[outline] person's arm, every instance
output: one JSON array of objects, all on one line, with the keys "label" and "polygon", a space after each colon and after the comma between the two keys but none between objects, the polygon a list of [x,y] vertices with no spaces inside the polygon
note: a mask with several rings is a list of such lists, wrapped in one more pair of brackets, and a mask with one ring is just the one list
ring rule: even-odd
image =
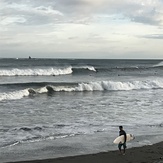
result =
[{"label": "person's arm", "polygon": [[124,143],[126,143],[127,137],[125,130],[124,133]]}]

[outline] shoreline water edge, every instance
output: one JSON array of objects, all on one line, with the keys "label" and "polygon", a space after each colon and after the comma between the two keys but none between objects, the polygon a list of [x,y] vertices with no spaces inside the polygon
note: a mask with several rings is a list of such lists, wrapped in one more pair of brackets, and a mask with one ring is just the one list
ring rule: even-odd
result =
[{"label": "shoreline water edge", "polygon": [[120,155],[118,150],[114,151],[103,152],[95,154],[82,155],[76,156],[72,156],[56,158],[52,159],[53,158],[41,160],[20,161],[16,162],[9,162],[12,163],[121,163],[163,163],[163,142],[160,142],[152,145],[147,145],[140,147],[135,147],[127,149],[126,154],[127,155]]}]

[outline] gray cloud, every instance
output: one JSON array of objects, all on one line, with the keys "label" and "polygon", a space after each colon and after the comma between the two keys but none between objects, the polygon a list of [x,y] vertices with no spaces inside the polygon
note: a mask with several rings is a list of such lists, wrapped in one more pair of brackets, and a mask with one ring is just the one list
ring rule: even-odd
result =
[{"label": "gray cloud", "polygon": [[39,3],[39,1],[38,0],[34,1],[26,0],[15,0],[14,3],[10,0],[6,0],[6,1],[1,2],[0,12],[1,20],[0,20],[3,25],[12,23],[28,25],[36,25],[52,23],[52,22],[56,22],[63,17],[63,14],[59,11],[54,8],[54,1],[52,4],[52,1],[47,1],[47,3],[44,2],[46,1],[41,1],[45,3]]},{"label": "gray cloud", "polygon": [[67,23],[65,22],[74,23],[88,24],[93,20],[92,16],[100,14],[107,14],[122,15],[126,18],[134,22],[153,25],[159,25],[163,22],[162,11],[163,7],[161,7],[162,2],[158,0],[149,1],[137,0],[132,0],[134,1],[128,0],[119,1],[111,0],[71,0],[13,0],[2,0],[0,3],[1,7],[0,8],[0,16],[5,17],[2,20],[4,24],[6,17],[10,17],[10,21],[13,17],[13,22],[11,21],[10,23],[15,23],[29,25],[38,25],[52,23]]},{"label": "gray cloud", "polygon": [[70,15],[76,14],[77,16],[81,15],[85,16],[86,15],[90,15],[106,14],[110,15],[111,14],[118,15],[122,15],[126,18],[134,22],[153,25],[160,25],[163,21],[162,12],[163,8],[162,6],[162,2],[158,0],[149,1],[137,0],[138,1],[134,0],[133,1],[129,0],[118,1],[112,0],[93,0],[95,1],[89,0],[58,0],[56,4],[57,8],[59,8],[62,12],[67,14]]},{"label": "gray cloud", "polygon": [[132,15],[128,17],[130,18],[130,20],[134,22],[142,23],[143,24],[155,25],[158,26],[156,25],[161,25],[161,20],[157,19],[153,16],[154,17],[147,15],[149,16],[145,15],[141,16],[142,15]]},{"label": "gray cloud", "polygon": [[[151,35],[147,35],[141,36],[141,38],[154,39],[163,39],[163,34],[149,34]],[[139,35],[139,37],[140,37],[140,36]]]}]

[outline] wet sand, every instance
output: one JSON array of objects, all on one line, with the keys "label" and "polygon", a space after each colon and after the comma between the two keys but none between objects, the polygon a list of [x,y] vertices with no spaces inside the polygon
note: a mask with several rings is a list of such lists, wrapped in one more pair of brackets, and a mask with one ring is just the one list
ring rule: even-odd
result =
[{"label": "wet sand", "polygon": [[118,149],[117,151],[101,152],[103,153],[91,154],[87,155],[75,156],[59,158],[50,159],[42,160],[36,160],[26,161],[16,162],[19,163],[163,163],[163,142],[159,142],[161,143],[157,143],[157,144],[140,147],[131,148],[126,150],[126,154],[124,155],[120,155]]}]

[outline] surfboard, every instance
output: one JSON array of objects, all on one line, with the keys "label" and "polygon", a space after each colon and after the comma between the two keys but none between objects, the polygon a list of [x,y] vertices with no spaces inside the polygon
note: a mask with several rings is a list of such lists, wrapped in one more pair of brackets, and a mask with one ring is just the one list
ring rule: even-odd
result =
[{"label": "surfboard", "polygon": [[[124,135],[120,135],[122,136],[118,136],[113,142],[114,144],[118,144],[121,143],[119,142],[124,143]],[[126,140],[127,142],[133,140],[135,138],[134,135],[130,134],[126,134],[127,138]]]}]

